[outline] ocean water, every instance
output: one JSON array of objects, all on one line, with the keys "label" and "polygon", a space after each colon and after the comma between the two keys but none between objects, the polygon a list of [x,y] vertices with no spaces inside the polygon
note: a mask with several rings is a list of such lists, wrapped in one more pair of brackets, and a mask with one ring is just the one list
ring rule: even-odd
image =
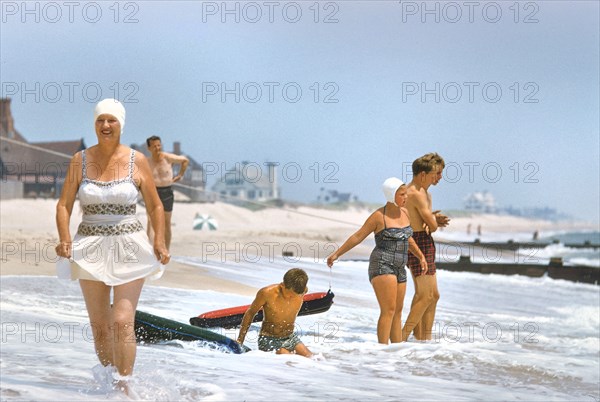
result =
[{"label": "ocean water", "polygon": [[[598,401],[600,397],[600,295],[598,286],[541,278],[473,274],[438,271],[438,281],[441,294],[432,341],[385,345],[376,344],[377,303],[367,277],[367,263],[354,261],[339,261],[331,271],[322,261],[275,258],[269,261],[241,262],[202,261],[192,256],[176,256],[177,261],[209,268],[214,275],[257,287],[281,281],[284,272],[291,267],[302,267],[309,275],[309,292],[326,291],[330,285],[335,294],[334,304],[327,313],[297,318],[297,329],[304,342],[316,355],[314,359],[256,351],[259,323],[252,325],[246,344],[254,350],[244,355],[230,354],[220,348],[198,342],[171,342],[164,344],[139,346],[131,388],[141,400],[180,401],[344,400],[355,401],[407,400],[445,400]],[[92,368],[97,365],[83,301],[78,284],[49,277],[7,276],[1,278],[0,294],[2,331],[0,354],[0,400],[128,400],[124,396],[93,377]],[[251,303],[250,297],[212,291],[183,290],[146,285],[138,306],[140,310],[188,323],[190,317],[211,310]],[[404,312],[406,318],[414,289],[409,281]],[[234,339],[236,330],[217,330]],[[189,280],[203,281],[201,274]]]},{"label": "ocean water", "polygon": [[565,265],[580,265],[600,268],[600,248],[584,247],[568,247],[568,245],[583,244],[587,241],[592,245],[600,245],[600,232],[596,231],[586,232],[541,232],[538,241],[544,243],[552,243],[542,248],[531,248],[527,247],[519,249],[515,255],[511,252],[492,249],[484,250],[484,254],[472,251],[467,244],[479,238],[482,243],[493,242],[506,242],[510,240],[517,242],[532,242],[532,233],[505,233],[501,232],[479,235],[454,232],[442,232],[434,234],[435,238],[443,239],[444,243],[438,241],[437,254],[437,260],[451,262],[457,260],[459,255],[471,255],[472,261],[490,263],[496,262],[536,264],[547,265],[552,257],[561,257]]}]

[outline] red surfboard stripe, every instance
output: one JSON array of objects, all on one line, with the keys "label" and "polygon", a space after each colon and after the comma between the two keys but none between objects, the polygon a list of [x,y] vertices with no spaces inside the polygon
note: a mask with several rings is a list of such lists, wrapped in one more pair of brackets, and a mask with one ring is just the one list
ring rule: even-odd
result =
[{"label": "red surfboard stripe", "polygon": [[[251,305],[243,305],[245,306],[240,306],[223,309],[207,312],[200,315],[197,317],[200,318],[208,319],[217,318],[231,316],[231,315],[244,314]],[[314,300],[325,297],[328,294],[325,292],[318,292],[304,295],[303,301],[309,301]]]}]

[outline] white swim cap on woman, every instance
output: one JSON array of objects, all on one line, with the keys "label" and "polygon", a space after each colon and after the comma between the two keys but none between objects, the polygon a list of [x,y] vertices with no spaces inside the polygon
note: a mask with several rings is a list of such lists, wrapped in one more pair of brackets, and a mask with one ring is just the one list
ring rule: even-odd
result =
[{"label": "white swim cap on woman", "polygon": [[126,114],[124,106],[118,100],[109,98],[101,101],[96,105],[94,112],[94,121],[96,121],[98,117],[103,114],[109,114],[115,117],[120,123],[122,132],[124,127]]},{"label": "white swim cap on woman", "polygon": [[395,199],[395,195],[397,191],[401,186],[405,184],[404,182],[399,179],[395,177],[392,177],[385,180],[382,186],[383,192],[387,201],[397,206]]}]

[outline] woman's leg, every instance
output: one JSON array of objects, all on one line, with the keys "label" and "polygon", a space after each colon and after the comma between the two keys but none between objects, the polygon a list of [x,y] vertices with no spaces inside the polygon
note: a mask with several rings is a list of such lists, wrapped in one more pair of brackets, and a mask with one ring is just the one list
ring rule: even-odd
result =
[{"label": "woman's leg", "polygon": [[132,374],[136,355],[136,340],[134,327],[137,304],[139,299],[144,282],[143,278],[125,284],[114,287],[113,315],[114,335],[114,363],[120,375],[125,376]]},{"label": "woman's leg", "polygon": [[110,365],[114,365],[114,360],[112,317],[110,302],[110,295],[111,287],[99,281],[87,280],[81,279],[80,284],[88,313],[93,335],[96,353],[102,365],[106,366]]},{"label": "woman's leg", "polygon": [[380,309],[380,314],[377,327],[378,342],[384,344],[389,344],[390,336],[394,314],[396,309],[397,291],[397,280],[395,275],[387,274],[374,277],[371,281],[371,283],[374,289]]},{"label": "woman's leg", "polygon": [[401,320],[402,316],[403,304],[406,291],[406,282],[397,284],[396,309],[395,310],[392,322],[390,338],[392,343],[402,342],[402,322]]}]

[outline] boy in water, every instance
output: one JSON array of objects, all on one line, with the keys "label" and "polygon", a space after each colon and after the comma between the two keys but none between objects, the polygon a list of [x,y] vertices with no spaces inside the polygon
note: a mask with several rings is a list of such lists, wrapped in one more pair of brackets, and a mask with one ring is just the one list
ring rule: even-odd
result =
[{"label": "boy in water", "polygon": [[287,271],[284,276],[282,283],[266,286],[258,291],[254,301],[244,315],[237,342],[243,344],[246,334],[255,315],[262,309],[264,317],[258,341],[258,346],[261,351],[269,351],[276,350],[276,354],[286,354],[295,353],[307,357],[313,356],[311,352],[301,341],[298,335],[294,333],[295,320],[303,302],[303,297],[307,290],[308,275],[301,269],[295,268]]}]

